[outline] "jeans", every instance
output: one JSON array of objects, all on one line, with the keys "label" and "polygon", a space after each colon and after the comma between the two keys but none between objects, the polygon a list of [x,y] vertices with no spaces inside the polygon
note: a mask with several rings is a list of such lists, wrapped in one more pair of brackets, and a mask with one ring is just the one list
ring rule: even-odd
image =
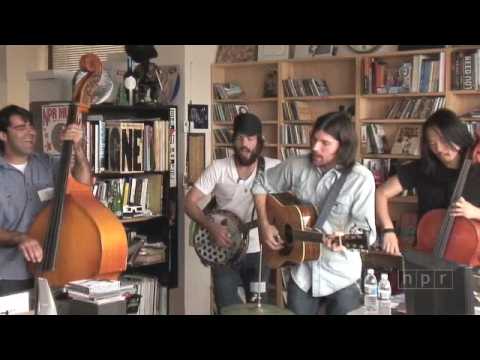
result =
[{"label": "jeans", "polygon": [[[260,252],[254,253],[246,254],[242,260],[238,263],[233,265],[217,265],[212,267],[214,291],[215,300],[218,310],[224,307],[237,304],[244,303],[238,293],[238,287],[243,287],[247,302],[251,300],[253,295],[250,291],[250,282],[258,282],[258,273]],[[262,281],[268,283],[270,275],[270,270],[262,261]],[[262,296],[262,302],[269,302],[265,292]]]},{"label": "jeans", "polygon": [[312,297],[311,289],[307,294],[301,289],[300,289],[291,277],[288,283],[287,301],[289,309],[298,315],[315,315],[319,313],[320,305],[325,304],[326,306],[326,315],[344,315],[358,308],[362,305],[362,296],[358,285],[355,283],[330,295],[323,297]]},{"label": "jeans", "polygon": [[34,283],[33,279],[28,279],[26,280],[0,280],[0,296],[4,296],[10,294],[32,289],[34,287]]}]

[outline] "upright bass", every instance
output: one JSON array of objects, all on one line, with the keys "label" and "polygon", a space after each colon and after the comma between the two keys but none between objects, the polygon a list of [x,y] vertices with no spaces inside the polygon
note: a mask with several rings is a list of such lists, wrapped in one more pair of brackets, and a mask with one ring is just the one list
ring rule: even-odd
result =
[{"label": "upright bass", "polygon": [[[47,207],[39,213],[29,231],[29,235],[38,240],[43,247],[43,261],[38,264],[29,264],[30,270],[34,275],[46,278],[51,286],[60,287],[71,281],[88,278],[95,279],[116,279],[126,269],[127,259],[127,239],[124,227],[112,212],[93,197],[90,185],[85,185],[78,182],[70,175],[70,163],[72,156],[73,145],[72,141],[63,141],[58,177],[55,186],[55,197]],[[102,65],[98,57],[93,54],[85,54],[80,61],[80,68],[87,73],[75,87],[73,98],[68,117],[67,124],[82,124],[89,110],[95,90],[101,77]]]},{"label": "upright bass", "polygon": [[[426,213],[421,219],[418,225],[416,250],[432,253],[435,257],[468,266],[475,267],[480,266],[480,222],[462,217],[454,217],[450,215],[448,209],[435,209]],[[477,134],[477,139],[476,144],[469,149],[464,160],[459,176],[450,201],[450,206],[456,203],[462,195],[471,165],[480,162],[480,149],[479,134]]]}]

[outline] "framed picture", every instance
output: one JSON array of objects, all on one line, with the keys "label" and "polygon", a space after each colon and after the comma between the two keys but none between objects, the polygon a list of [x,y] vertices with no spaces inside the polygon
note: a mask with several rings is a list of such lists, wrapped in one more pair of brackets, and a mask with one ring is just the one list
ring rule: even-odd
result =
[{"label": "framed picture", "polygon": [[304,58],[309,58],[321,56],[332,56],[334,49],[334,45],[295,45],[294,56],[295,59]]},{"label": "framed picture", "polygon": [[198,134],[188,134],[187,139],[187,180],[188,184],[193,185],[195,182],[201,175],[205,168],[205,134],[196,133]]},{"label": "framed picture", "polygon": [[258,61],[279,60],[289,59],[289,53],[290,45],[258,45]]},{"label": "framed picture", "polygon": [[229,63],[248,62],[252,62],[257,60],[257,45],[218,45],[216,60],[216,63]]},{"label": "framed picture", "polygon": [[198,105],[188,104],[188,116],[190,124],[190,130],[208,130],[209,126],[208,121],[208,105]]}]

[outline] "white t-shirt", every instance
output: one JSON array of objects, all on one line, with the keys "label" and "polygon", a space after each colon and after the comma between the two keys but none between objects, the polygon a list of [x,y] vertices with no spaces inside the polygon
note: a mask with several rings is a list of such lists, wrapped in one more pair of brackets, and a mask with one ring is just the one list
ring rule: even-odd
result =
[{"label": "white t-shirt", "polygon": [[[204,194],[208,195],[212,193],[216,197],[217,207],[220,209],[228,210],[234,213],[244,222],[250,222],[252,219],[252,214],[254,207],[253,197],[251,190],[257,172],[257,168],[246,180],[240,180],[233,156],[225,159],[214,160],[195,183],[194,186]],[[246,253],[260,252],[258,231],[256,227],[249,232],[249,245]],[[265,169],[272,168],[282,161],[268,157],[264,157],[265,161]],[[258,218],[257,217],[256,211],[254,219]]]},{"label": "white t-shirt", "polygon": [[11,163],[9,164],[23,173],[25,172],[25,169],[27,165],[27,163],[21,164],[11,164]]}]

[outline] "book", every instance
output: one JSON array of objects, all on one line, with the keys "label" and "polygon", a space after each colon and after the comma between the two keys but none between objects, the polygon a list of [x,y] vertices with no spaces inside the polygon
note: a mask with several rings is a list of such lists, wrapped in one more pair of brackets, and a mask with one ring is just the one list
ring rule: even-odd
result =
[{"label": "book", "polygon": [[62,148],[62,141],[60,140],[60,136],[67,122],[70,107],[69,104],[60,104],[53,104],[43,105],[41,109],[43,144],[43,151],[48,154],[53,155],[60,155]]},{"label": "book", "polygon": [[83,294],[87,294],[102,293],[107,292],[116,291],[120,289],[120,281],[116,280],[100,280],[82,279],[84,280],[71,281],[65,286],[67,290],[72,290]]},{"label": "book", "polygon": [[126,173],[143,172],[143,147],[144,123],[122,122],[107,120],[105,126],[108,139],[108,171],[115,172]]},{"label": "book", "polygon": [[391,154],[399,155],[403,155],[420,156],[420,138],[421,130],[420,126],[401,125],[397,131],[394,143],[391,150]]}]

